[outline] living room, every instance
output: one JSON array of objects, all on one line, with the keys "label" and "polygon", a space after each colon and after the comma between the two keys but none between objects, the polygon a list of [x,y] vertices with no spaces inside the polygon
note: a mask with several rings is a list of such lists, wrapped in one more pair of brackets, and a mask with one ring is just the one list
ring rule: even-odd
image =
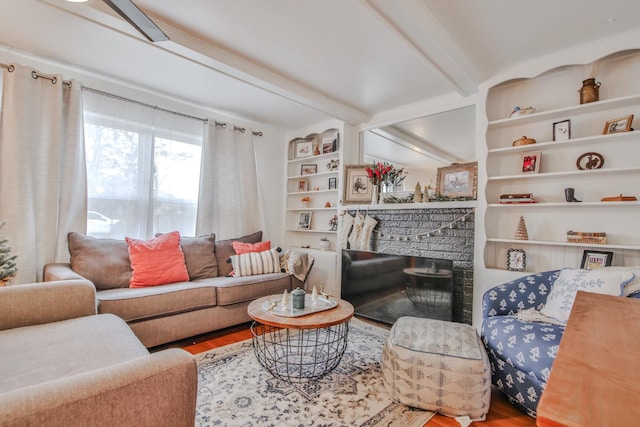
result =
[{"label": "living room", "polygon": [[[600,136],[609,121],[637,113],[639,87],[634,76],[639,71],[637,5],[627,0],[601,6],[603,11],[588,10],[578,1],[560,6],[551,1],[535,5],[472,5],[413,0],[394,7],[382,1],[301,5],[284,1],[269,5],[256,2],[209,5],[199,2],[177,8],[168,2],[135,1],[167,34],[171,40],[153,44],[101,0],[77,4],[61,0],[9,1],[0,19],[0,64],[16,64],[81,85],[86,108],[90,97],[120,97],[123,104],[133,101],[171,116],[183,114],[200,126],[204,120],[242,129],[253,147],[255,186],[249,190],[236,190],[230,183],[216,200],[233,201],[241,191],[254,195],[255,207],[243,208],[244,222],[232,213],[223,221],[182,232],[186,237],[216,232],[216,242],[260,231],[275,247],[309,253],[315,260],[306,283],[309,292],[313,286],[339,297],[341,266],[339,234],[328,222],[334,215],[365,213],[378,219],[434,209],[456,208],[453,218],[437,225],[415,225],[405,234],[380,222],[372,237],[374,246],[392,253],[398,248],[408,247],[406,255],[424,255],[418,240],[439,233],[472,229],[469,282],[453,300],[467,303],[458,321],[469,323],[479,330],[483,320],[482,295],[494,286],[529,273],[580,266],[585,252],[611,252],[610,266],[640,266],[640,235],[633,225],[638,202],[599,203],[605,197],[637,196],[637,147],[630,132]],[[399,161],[409,172],[398,194],[405,197],[419,187],[438,186],[438,170],[454,163],[477,163],[474,200],[403,203],[373,207],[367,202],[343,204],[345,166],[371,164],[362,141],[367,131],[468,108],[473,116],[448,127],[471,127],[469,141],[433,143],[428,156],[414,155],[430,165],[425,176]],[[334,155],[338,169],[323,171],[332,154],[316,159],[290,157],[294,140],[336,129],[340,139]],[[30,271],[31,280],[15,278],[16,284],[40,281],[44,264],[64,261],[64,256],[34,263],[20,246],[22,233],[13,233],[16,213],[0,231],[17,251],[21,274]],[[607,246],[564,245],[566,231],[607,232]],[[604,165],[589,176],[576,176],[576,161],[583,152],[602,155]],[[523,153],[541,151],[544,155],[538,177],[517,171]],[[499,204],[499,195],[535,192],[536,206]],[[585,79],[594,76],[600,101],[582,105],[580,90]],[[125,232],[133,238],[148,239],[179,227],[160,223],[154,228]],[[306,180],[312,207],[306,209],[288,185]],[[580,148],[557,144],[555,123],[566,126]],[[106,221],[124,221],[117,208],[110,212],[94,199],[86,210],[107,216]],[[510,119],[515,107],[533,107],[538,112],[518,123]],[[300,230],[293,224],[303,212],[312,212],[310,230]],[[301,176],[300,165],[316,162],[321,175]],[[526,221],[529,242],[514,237],[520,217]],[[509,263],[510,254],[525,254],[526,265]],[[516,147],[515,142],[524,136],[537,139],[536,144]],[[565,200],[564,188],[575,188],[574,201]],[[329,251],[318,248],[323,235],[330,241]],[[7,194],[10,179],[3,174],[3,194]],[[545,23],[522,29],[521,21]],[[7,219],[4,196],[0,219]],[[192,190],[186,198],[198,200],[199,193]],[[249,228],[233,228],[240,221]]]}]

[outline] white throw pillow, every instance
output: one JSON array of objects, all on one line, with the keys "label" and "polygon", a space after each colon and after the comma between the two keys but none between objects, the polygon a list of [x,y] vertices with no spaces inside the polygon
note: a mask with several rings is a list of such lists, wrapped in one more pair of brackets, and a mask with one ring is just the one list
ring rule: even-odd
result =
[{"label": "white throw pillow", "polygon": [[635,274],[635,278],[627,284],[624,288],[623,295],[628,296],[640,292],[640,266],[631,266],[629,267],[616,266],[612,267],[603,267],[607,271],[630,272]]},{"label": "white throw pillow", "polygon": [[554,284],[545,305],[540,312],[544,315],[566,323],[575,299],[577,291],[583,291],[608,295],[621,296],[625,285],[634,279],[635,275],[631,272],[617,271],[609,271],[603,268],[591,270],[565,268],[560,273]]}]

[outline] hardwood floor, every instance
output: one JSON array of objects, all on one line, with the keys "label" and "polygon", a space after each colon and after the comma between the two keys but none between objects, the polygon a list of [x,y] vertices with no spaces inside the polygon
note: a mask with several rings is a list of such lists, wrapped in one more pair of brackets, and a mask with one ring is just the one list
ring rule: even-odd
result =
[{"label": "hardwood floor", "polygon": [[[242,325],[215,332],[153,349],[158,350],[163,348],[176,347],[182,348],[194,355],[215,348],[242,341],[251,338],[251,333],[249,329],[249,324]],[[492,397],[490,410],[485,421],[481,422],[475,422],[471,425],[481,427],[535,427],[535,420],[514,408],[507,400],[500,391],[495,388],[492,391]],[[453,418],[437,415],[426,424],[427,427],[459,427],[459,425]]]}]

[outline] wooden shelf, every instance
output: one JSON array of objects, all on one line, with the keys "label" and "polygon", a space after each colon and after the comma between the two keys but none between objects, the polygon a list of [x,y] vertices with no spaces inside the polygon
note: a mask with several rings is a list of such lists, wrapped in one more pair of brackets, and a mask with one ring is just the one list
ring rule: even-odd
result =
[{"label": "wooden shelf", "polygon": [[320,233],[331,234],[335,234],[338,232],[334,230],[317,230],[313,229],[309,230],[293,229],[290,228],[286,230],[290,232],[309,233]]},{"label": "wooden shelf", "polygon": [[626,167],[622,168],[608,168],[585,170],[559,171],[557,172],[531,173],[496,176],[488,177],[488,181],[513,180],[534,179],[541,179],[563,177],[575,175],[585,175],[583,176],[594,175],[619,174],[623,173],[638,172],[640,171],[640,167]]},{"label": "wooden shelf", "polygon": [[328,193],[337,193],[338,189],[332,189],[330,190],[319,190],[313,191],[293,192],[287,193],[288,196],[300,196],[317,194]]},{"label": "wooden shelf", "polygon": [[288,163],[301,163],[307,161],[313,161],[329,159],[334,158],[339,156],[339,154],[336,150],[336,152],[329,153],[312,156],[302,158],[292,159],[288,160]]},{"label": "wooden shelf", "polygon": [[[627,139],[631,142],[631,138],[639,135],[640,131],[636,131],[632,132],[625,132],[610,134],[598,135],[576,138],[560,141],[548,141],[532,144],[491,149],[487,150],[489,154],[506,154],[530,151],[543,151],[564,148],[570,146],[584,146],[593,144],[597,144],[605,142],[610,143]],[[637,140],[632,141],[637,144]]]},{"label": "wooden shelf", "polygon": [[563,201],[561,202],[550,202],[528,203],[524,203],[520,204],[516,203],[508,204],[488,204],[487,207],[492,208],[528,208],[551,207],[568,207],[578,209],[581,207],[602,207],[606,206],[610,207],[629,206],[640,206],[640,201],[616,202],[603,202],[599,201],[593,202],[582,202],[570,203]]},{"label": "wooden shelf", "polygon": [[370,205],[371,204],[353,205],[341,205],[338,207],[338,211],[367,210],[371,211],[376,210],[398,210],[421,209],[444,209],[467,208],[477,208],[477,201],[473,200],[474,201],[463,201],[441,202],[413,203],[393,203]]},{"label": "wooden shelf", "polygon": [[640,245],[607,244],[586,244],[552,241],[521,240],[513,239],[491,238],[487,238],[486,242],[505,243],[523,245],[553,246],[570,247],[598,248],[607,249],[617,249],[640,250]]},{"label": "wooden shelf", "polygon": [[290,176],[286,179],[291,180],[296,180],[300,179],[316,177],[330,175],[337,175],[339,170],[335,170],[333,171],[320,172],[313,174],[299,175],[291,176]]},{"label": "wooden shelf", "polygon": [[320,211],[333,212],[337,212],[337,208],[336,207],[324,208],[326,207],[316,208],[310,208],[301,207],[297,208],[288,208],[287,211]]}]

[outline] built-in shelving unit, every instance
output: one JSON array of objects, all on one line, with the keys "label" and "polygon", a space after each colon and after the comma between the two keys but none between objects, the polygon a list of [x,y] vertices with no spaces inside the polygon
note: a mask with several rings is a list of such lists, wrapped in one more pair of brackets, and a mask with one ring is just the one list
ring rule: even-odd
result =
[{"label": "built-in shelving unit", "polygon": [[[602,82],[599,101],[580,105],[578,93],[569,94],[566,88],[571,85],[579,87],[586,66],[564,67],[533,78],[511,81],[491,88],[487,94],[486,165],[486,196],[484,266],[487,271],[507,270],[507,250],[514,248],[526,250],[526,271],[531,272],[566,267],[579,267],[584,250],[614,251],[614,265],[640,265],[640,229],[636,219],[640,217],[640,202],[602,202],[602,198],[620,195],[640,197],[640,131],[603,134],[605,122],[635,114],[634,128],[640,128],[640,81],[635,77],[640,71],[640,53],[626,54],[605,59],[597,77]],[[566,234],[568,230],[607,233],[608,245],[566,243]],[[577,158],[589,151],[604,156],[604,163],[600,169],[579,170]],[[498,204],[500,194],[532,193],[537,203]],[[539,155],[540,168],[538,173],[522,173],[523,156],[531,151]],[[571,138],[560,141],[553,141],[553,124],[570,119]],[[507,118],[506,106],[535,106],[540,111],[516,118]],[[515,240],[514,236],[520,217],[524,218],[530,240]],[[575,198],[583,202],[566,202],[564,188],[575,188]],[[513,141],[524,137],[537,139],[535,144],[513,146]]]}]

